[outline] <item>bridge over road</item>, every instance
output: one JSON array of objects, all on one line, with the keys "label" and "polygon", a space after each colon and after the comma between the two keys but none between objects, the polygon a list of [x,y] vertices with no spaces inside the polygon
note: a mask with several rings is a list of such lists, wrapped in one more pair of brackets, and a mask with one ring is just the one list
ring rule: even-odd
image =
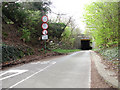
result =
[{"label": "bridge over road", "polygon": [[75,42],[76,40],[75,45],[75,47],[82,50],[92,50],[90,49],[94,48],[95,44],[94,46],[94,41],[92,44],[92,38],[88,35],[83,34],[79,35],[78,33],[78,37],[77,35]]}]

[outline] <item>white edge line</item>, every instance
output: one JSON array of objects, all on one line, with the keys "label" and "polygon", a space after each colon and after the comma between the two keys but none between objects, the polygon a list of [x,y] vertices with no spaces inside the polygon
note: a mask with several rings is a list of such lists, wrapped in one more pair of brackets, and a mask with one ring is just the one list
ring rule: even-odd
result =
[{"label": "white edge line", "polygon": [[[0,81],[14,76],[21,74],[28,71],[29,70],[24,70],[22,71],[18,70],[21,72],[17,72],[16,70],[17,73],[6,77],[0,79]],[[12,72],[12,70],[10,71],[8,71],[5,73],[3,75],[9,72]],[[14,72],[15,72],[15,71],[14,71]]]},{"label": "white edge line", "polygon": [[[92,61],[92,59],[90,58],[90,62],[91,60],[90,65],[90,71],[89,84],[89,88],[91,88],[91,81],[92,83],[91,78],[91,73],[92,67],[91,69],[92,65],[91,67]],[[91,58],[92,56],[93,51],[91,49],[90,52],[90,56]]]},{"label": "white edge line", "polygon": [[9,72],[7,71],[5,72],[0,74],[1,77],[3,75]]},{"label": "white edge line", "polygon": [[[90,61],[90,66],[89,77],[89,88],[91,88],[91,63]],[[90,59],[91,61],[91,58]]]},{"label": "white edge line", "polygon": [[47,66],[39,71],[33,74],[22,80],[11,86],[8,88],[12,88],[23,82],[28,79],[37,74],[43,71],[52,65],[48,65],[50,66]]},{"label": "white edge line", "polygon": [[[90,59],[90,64],[89,71],[88,76],[89,74],[88,79],[88,88],[91,88],[91,58]],[[90,54],[91,55],[89,51],[89,56],[90,57],[91,57]]]}]

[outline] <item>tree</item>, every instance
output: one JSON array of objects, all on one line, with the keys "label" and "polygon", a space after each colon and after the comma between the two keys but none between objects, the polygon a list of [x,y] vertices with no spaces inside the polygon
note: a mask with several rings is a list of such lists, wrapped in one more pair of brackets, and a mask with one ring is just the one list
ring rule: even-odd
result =
[{"label": "tree", "polygon": [[12,22],[12,24],[14,24],[18,27],[20,27],[19,31],[21,31],[18,33],[21,33],[21,39],[25,40],[23,41],[27,41],[33,43],[37,44],[35,43],[39,42],[38,38],[41,37],[42,33],[42,29],[41,27],[42,23],[41,18],[43,14],[47,14],[48,11],[50,11],[49,5],[50,7],[51,3],[52,2],[45,0],[47,1],[35,2],[3,2],[2,7],[2,14],[3,14],[2,16],[3,22],[6,22],[6,24],[11,24],[7,22]]},{"label": "tree", "polygon": [[22,25],[26,18],[27,14],[26,12],[25,14],[24,8],[21,7],[19,3],[11,2],[3,2],[2,5],[2,13],[3,15],[2,16],[3,22],[7,22],[9,20],[13,22],[15,23],[13,24],[16,24],[20,26],[22,26]]},{"label": "tree", "polygon": [[36,11],[40,11],[41,13],[42,16],[44,13],[44,15],[48,13],[49,12],[51,12],[50,5],[53,3],[51,1],[45,0],[41,0],[41,2],[24,2],[23,1],[22,6],[28,10]]},{"label": "tree", "polygon": [[61,35],[64,31],[64,29],[62,29],[66,26],[65,25],[64,23],[49,23],[49,29],[48,27],[49,32],[48,35],[52,38],[50,39],[55,38],[57,38],[59,41],[61,39]]},{"label": "tree", "polygon": [[97,46],[105,48],[105,47],[109,47],[113,45],[118,43],[118,21],[119,23],[118,18],[118,2],[94,2],[92,3],[85,8],[86,12],[84,16],[86,24],[87,24],[87,28],[89,29],[91,34],[93,37],[95,41]]}]

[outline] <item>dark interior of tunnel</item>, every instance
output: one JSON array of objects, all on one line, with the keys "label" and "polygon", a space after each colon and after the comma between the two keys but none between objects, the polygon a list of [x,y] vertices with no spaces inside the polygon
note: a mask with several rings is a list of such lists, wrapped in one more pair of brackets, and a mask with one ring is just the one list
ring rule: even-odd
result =
[{"label": "dark interior of tunnel", "polygon": [[89,50],[93,48],[90,46],[90,40],[81,40],[81,49],[84,50]]}]

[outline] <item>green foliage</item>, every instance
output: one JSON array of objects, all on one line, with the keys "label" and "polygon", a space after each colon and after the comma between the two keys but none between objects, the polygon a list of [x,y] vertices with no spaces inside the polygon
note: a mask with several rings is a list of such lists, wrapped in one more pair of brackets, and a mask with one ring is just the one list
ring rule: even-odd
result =
[{"label": "green foliage", "polygon": [[61,34],[62,34],[64,30],[62,29],[66,26],[65,25],[64,23],[49,23],[49,29],[48,27],[49,32],[48,35],[51,36],[51,39],[56,37],[56,38],[60,39],[61,38]]},{"label": "green foliage", "polygon": [[[20,40],[21,39],[24,39],[22,40],[33,45],[34,46],[40,46],[42,48],[43,42],[41,38],[42,36],[42,31],[43,29],[41,27],[42,23],[43,23],[41,19],[43,15],[47,15],[47,13],[51,11],[50,8],[51,2],[48,0],[45,1],[43,0],[40,2],[24,2],[20,3],[10,2],[3,2],[2,7],[3,18],[3,22],[7,22],[7,24],[15,24],[14,26],[18,28],[19,28],[19,36],[21,36]],[[59,22],[54,22],[54,23],[49,20],[48,22],[47,22],[49,26],[48,29],[49,40],[47,41],[53,40],[54,41],[58,43],[61,39],[67,44],[66,47],[73,47],[74,40],[75,39],[71,37],[72,33],[71,35],[72,29],[64,31],[66,30],[64,29],[70,29],[65,27],[70,23],[70,19],[69,22],[67,24]],[[48,44],[50,42],[47,42],[47,43]],[[64,36],[61,35],[63,34]]]},{"label": "green foliage", "polygon": [[74,43],[75,39],[75,38],[70,36],[72,36],[71,28],[70,27],[66,27],[64,32],[63,32],[61,36],[62,36],[62,42],[64,43],[63,46],[65,48],[73,48]]},{"label": "green foliage", "polygon": [[24,7],[28,10],[37,11],[42,11],[43,13],[41,14],[45,14],[49,11],[51,11],[50,6],[52,3],[52,2],[46,0],[46,1],[41,0],[43,1],[39,2],[25,2],[21,5]]},{"label": "green foliage", "polygon": [[41,51],[44,51],[44,48],[41,48]]},{"label": "green foliage", "polygon": [[80,51],[79,49],[68,49],[70,50],[66,49],[56,49],[52,50],[53,52],[64,53],[68,53]]},{"label": "green foliage", "polygon": [[22,29],[20,33],[22,33],[21,39],[24,39],[26,41],[31,41],[31,43],[35,43],[38,42],[38,38],[41,37],[42,28],[41,27],[42,22],[41,17],[46,14],[47,14],[48,11],[50,11],[49,5],[50,7],[51,3],[50,1],[42,1],[40,2],[23,2],[21,3],[17,2],[19,3],[13,2],[3,2],[2,5],[2,15],[3,13],[2,17],[3,21],[4,22],[8,24],[16,24],[16,26],[21,28]]},{"label": "green foliage", "polygon": [[105,56],[103,57],[107,60],[113,60],[118,59],[118,54],[119,56],[118,51],[118,47],[113,47],[111,48],[104,49],[97,51],[103,56]]},{"label": "green foliage", "polygon": [[2,61],[0,63],[6,62],[9,61],[13,61],[23,57],[24,56],[29,55],[33,55],[34,53],[32,48],[28,47],[19,46],[17,47],[13,46],[3,45],[2,48]]},{"label": "green foliage", "polygon": [[119,23],[118,16],[118,2],[96,2],[92,3],[85,8],[86,12],[84,15],[85,21],[89,30],[91,35],[93,36],[94,40],[95,41],[97,46],[99,47],[106,48],[104,47],[109,47],[113,45],[118,43],[118,23],[119,25],[118,21]]},{"label": "green foliage", "polygon": [[[20,25],[18,26],[22,26],[22,25],[25,20],[27,15],[24,10],[24,7],[23,9],[19,3],[11,2],[3,2],[2,5],[2,11],[3,17],[2,15],[3,18],[4,23],[5,21],[6,23],[9,19],[10,23],[12,21],[13,22],[16,24]],[[7,21],[6,21],[6,20],[7,20]],[[11,20],[11,21],[10,21],[10,20]]]},{"label": "green foliage", "polygon": [[44,48],[40,48],[42,49],[38,49],[38,52],[40,52],[44,51]]},{"label": "green foliage", "polygon": [[[40,16],[33,16],[35,15],[34,13],[36,12],[42,12],[41,15],[42,17],[42,14],[46,14],[49,10],[50,12],[50,7],[49,7],[52,3],[49,1],[43,2],[45,1],[40,1],[42,2],[25,2],[21,3],[11,2],[4,2],[2,3],[2,7],[3,21],[5,22],[9,22],[7,23],[11,22],[15,22],[14,23],[19,25],[20,26],[21,26],[26,23],[23,23],[27,21],[25,20],[30,17],[28,17],[29,15],[29,13],[26,13],[26,10],[33,11],[34,11],[34,12],[33,15],[32,16],[37,18],[38,17]],[[39,21],[42,19],[37,20]]]},{"label": "green foliage", "polygon": [[63,32],[62,37],[65,39],[69,38],[71,34],[70,27],[66,27],[65,31]]},{"label": "green foliage", "polygon": [[22,31],[22,35],[21,39],[25,40],[26,41],[30,41],[30,34],[31,34],[29,30],[30,29],[23,28]]},{"label": "green foliage", "polygon": [[6,38],[7,38],[8,35],[9,34],[3,31],[2,34],[3,37]]}]

